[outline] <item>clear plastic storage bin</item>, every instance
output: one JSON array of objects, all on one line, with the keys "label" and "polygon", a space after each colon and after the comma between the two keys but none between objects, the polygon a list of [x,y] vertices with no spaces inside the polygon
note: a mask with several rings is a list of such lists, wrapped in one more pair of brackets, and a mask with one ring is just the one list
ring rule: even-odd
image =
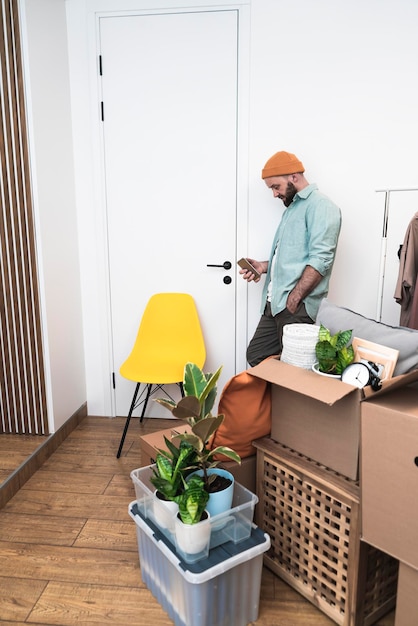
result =
[{"label": "clear plastic storage bin", "polygon": [[249,538],[237,544],[230,542],[210,550],[209,557],[194,564],[187,564],[178,556],[174,547],[158,529],[153,522],[144,518],[138,504],[135,500],[129,506],[129,513],[136,524],[138,547],[142,580],[174,622],[175,626],[243,626],[256,621],[258,617],[263,559],[263,553],[270,548],[270,537],[252,523]]},{"label": "clear plastic storage bin", "polygon": [[135,487],[136,499],[139,509],[144,518],[151,520],[166,537],[175,546],[180,556],[188,562],[194,562],[207,557],[209,550],[230,541],[238,543],[248,538],[251,533],[255,506],[258,501],[258,497],[240,484],[234,481],[234,494],[231,509],[218,515],[211,517],[211,529],[210,542],[206,549],[196,555],[188,555],[180,551],[176,543],[174,528],[175,514],[168,512],[164,504],[155,497],[155,489],[150,480],[153,474],[154,464],[131,471],[131,477]]}]

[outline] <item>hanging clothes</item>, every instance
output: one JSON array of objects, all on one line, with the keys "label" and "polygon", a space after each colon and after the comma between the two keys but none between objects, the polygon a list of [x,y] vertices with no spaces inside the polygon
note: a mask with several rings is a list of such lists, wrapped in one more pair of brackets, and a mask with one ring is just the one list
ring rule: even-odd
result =
[{"label": "hanging clothes", "polygon": [[418,329],[418,276],[415,285],[414,291],[408,324],[409,328]]},{"label": "hanging clothes", "polygon": [[411,220],[407,228],[403,244],[400,251],[400,255],[399,272],[394,297],[401,307],[400,318],[400,325],[411,328],[418,329],[418,211]]}]

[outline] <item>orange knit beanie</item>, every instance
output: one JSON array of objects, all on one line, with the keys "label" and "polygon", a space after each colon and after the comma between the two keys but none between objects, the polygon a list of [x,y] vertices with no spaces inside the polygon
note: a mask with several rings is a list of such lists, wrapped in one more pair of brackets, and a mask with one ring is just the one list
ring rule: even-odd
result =
[{"label": "orange knit beanie", "polygon": [[305,171],[303,164],[298,159],[295,155],[284,151],[280,151],[273,155],[266,163],[262,171],[262,179],[275,176],[286,175]]}]

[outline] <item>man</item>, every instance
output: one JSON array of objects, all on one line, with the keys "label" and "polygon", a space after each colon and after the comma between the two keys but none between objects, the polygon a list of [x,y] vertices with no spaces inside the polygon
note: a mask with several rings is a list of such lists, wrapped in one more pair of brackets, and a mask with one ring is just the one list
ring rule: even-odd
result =
[{"label": "man", "polygon": [[[253,259],[248,259],[258,272],[267,274],[262,297],[262,316],[247,350],[247,361],[252,367],[269,356],[281,353],[283,328],[288,323],[314,323],[320,302],[327,294],[341,226],[341,211],[329,198],[318,191],[317,185],[308,183],[304,175],[304,166],[294,154],[282,151],[273,155],[267,162],[262,171],[262,177],[275,198],[279,198],[286,207],[274,237],[269,260],[260,262]],[[252,272],[244,269],[240,271],[246,281],[258,280]]]}]

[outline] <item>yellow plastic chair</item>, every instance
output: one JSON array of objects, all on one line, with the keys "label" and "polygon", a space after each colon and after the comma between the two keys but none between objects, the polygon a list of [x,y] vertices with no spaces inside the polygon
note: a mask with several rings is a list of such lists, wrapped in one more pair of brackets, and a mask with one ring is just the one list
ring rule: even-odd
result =
[{"label": "yellow plastic chair", "polygon": [[[202,368],[206,358],[205,344],[197,311],[193,297],[184,293],[158,293],[151,297],[144,311],[132,352],[120,368],[120,373],[125,379],[137,382],[117,454],[117,458],[121,456],[122,449],[133,411],[142,403],[143,405],[140,421],[142,423],[150,396],[167,384],[178,384],[183,395],[182,384],[185,364],[190,361]],[[138,399],[141,384],[145,385]]]}]

